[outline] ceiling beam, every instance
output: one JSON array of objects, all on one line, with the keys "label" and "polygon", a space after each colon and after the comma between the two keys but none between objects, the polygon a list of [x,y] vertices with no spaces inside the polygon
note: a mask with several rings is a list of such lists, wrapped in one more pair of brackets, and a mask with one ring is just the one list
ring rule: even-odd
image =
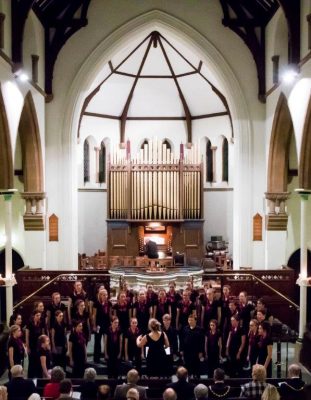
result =
[{"label": "ceiling beam", "polygon": [[183,107],[185,113],[187,129],[187,143],[192,143],[192,119],[191,114],[189,108],[182,91],[179,84],[173,68],[169,59],[166,52],[160,37],[159,35],[158,39],[161,49],[166,61],[171,73],[173,78],[180,97]]},{"label": "ceiling beam", "polygon": [[12,52],[13,72],[23,67],[23,40],[25,24],[26,20],[35,0],[12,0],[11,5],[11,15],[12,37]]},{"label": "ceiling beam", "polygon": [[149,52],[149,51],[154,39],[154,33],[152,33],[150,37],[150,39],[143,57],[141,62],[136,76],[133,83],[125,104],[125,105],[121,114],[120,127],[120,144],[124,144],[125,142],[125,132],[126,122],[128,114],[129,109],[135,89],[142,70]]}]

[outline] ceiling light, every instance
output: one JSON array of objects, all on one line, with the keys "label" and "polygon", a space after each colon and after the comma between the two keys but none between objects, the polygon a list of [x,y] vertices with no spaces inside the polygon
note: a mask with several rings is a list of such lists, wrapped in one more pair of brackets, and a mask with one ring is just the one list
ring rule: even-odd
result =
[{"label": "ceiling light", "polygon": [[290,65],[283,73],[282,76],[282,80],[285,84],[289,84],[293,83],[298,76],[298,71],[297,66]]},{"label": "ceiling light", "polygon": [[29,80],[29,78],[27,74],[25,73],[21,73],[18,77],[20,81],[25,82]]}]

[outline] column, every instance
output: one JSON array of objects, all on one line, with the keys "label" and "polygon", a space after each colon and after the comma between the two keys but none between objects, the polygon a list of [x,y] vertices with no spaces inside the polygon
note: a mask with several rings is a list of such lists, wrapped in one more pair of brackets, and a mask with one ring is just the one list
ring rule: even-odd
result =
[{"label": "column", "polygon": [[[306,222],[307,214],[307,206],[308,198],[311,193],[311,191],[300,189],[294,190],[300,195],[301,205],[300,231],[300,273],[299,278],[303,279],[307,278],[307,226]],[[307,317],[307,287],[300,282],[300,298],[299,321],[299,340],[302,340],[304,332],[306,327]]]},{"label": "column", "polygon": [[279,267],[286,263],[287,228],[288,216],[286,210],[286,201],[291,193],[285,192],[275,193],[267,192],[265,195],[268,205],[268,212],[265,217],[266,224],[265,245],[265,269],[271,269]]},{"label": "column", "polygon": [[4,197],[5,203],[5,233],[6,237],[5,250],[5,266],[6,290],[6,320],[8,320],[13,311],[13,296],[12,285],[10,285],[10,280],[6,280],[12,276],[13,271],[12,268],[12,196],[16,190],[12,189],[1,193]]}]

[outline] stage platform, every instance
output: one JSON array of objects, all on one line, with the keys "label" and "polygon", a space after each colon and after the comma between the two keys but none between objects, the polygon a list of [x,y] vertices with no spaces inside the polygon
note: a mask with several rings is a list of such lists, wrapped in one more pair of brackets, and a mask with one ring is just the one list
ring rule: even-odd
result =
[{"label": "stage platform", "polygon": [[177,288],[184,286],[185,282],[190,279],[193,280],[194,286],[201,286],[203,270],[201,266],[190,266],[186,266],[163,268],[159,267],[151,268],[146,268],[131,266],[133,267],[114,267],[109,270],[111,288],[119,287],[120,281],[127,281],[130,286],[135,289],[146,286],[146,284],[150,282],[154,284],[156,288],[167,288],[170,281],[175,281]]}]

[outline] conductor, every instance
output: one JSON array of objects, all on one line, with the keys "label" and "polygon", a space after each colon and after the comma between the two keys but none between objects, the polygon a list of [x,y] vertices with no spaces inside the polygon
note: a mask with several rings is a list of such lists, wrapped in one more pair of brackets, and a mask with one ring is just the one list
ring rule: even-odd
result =
[{"label": "conductor", "polygon": [[148,257],[149,258],[158,258],[159,256],[157,248],[157,244],[153,241],[148,238],[146,238],[145,243],[145,253]]}]

